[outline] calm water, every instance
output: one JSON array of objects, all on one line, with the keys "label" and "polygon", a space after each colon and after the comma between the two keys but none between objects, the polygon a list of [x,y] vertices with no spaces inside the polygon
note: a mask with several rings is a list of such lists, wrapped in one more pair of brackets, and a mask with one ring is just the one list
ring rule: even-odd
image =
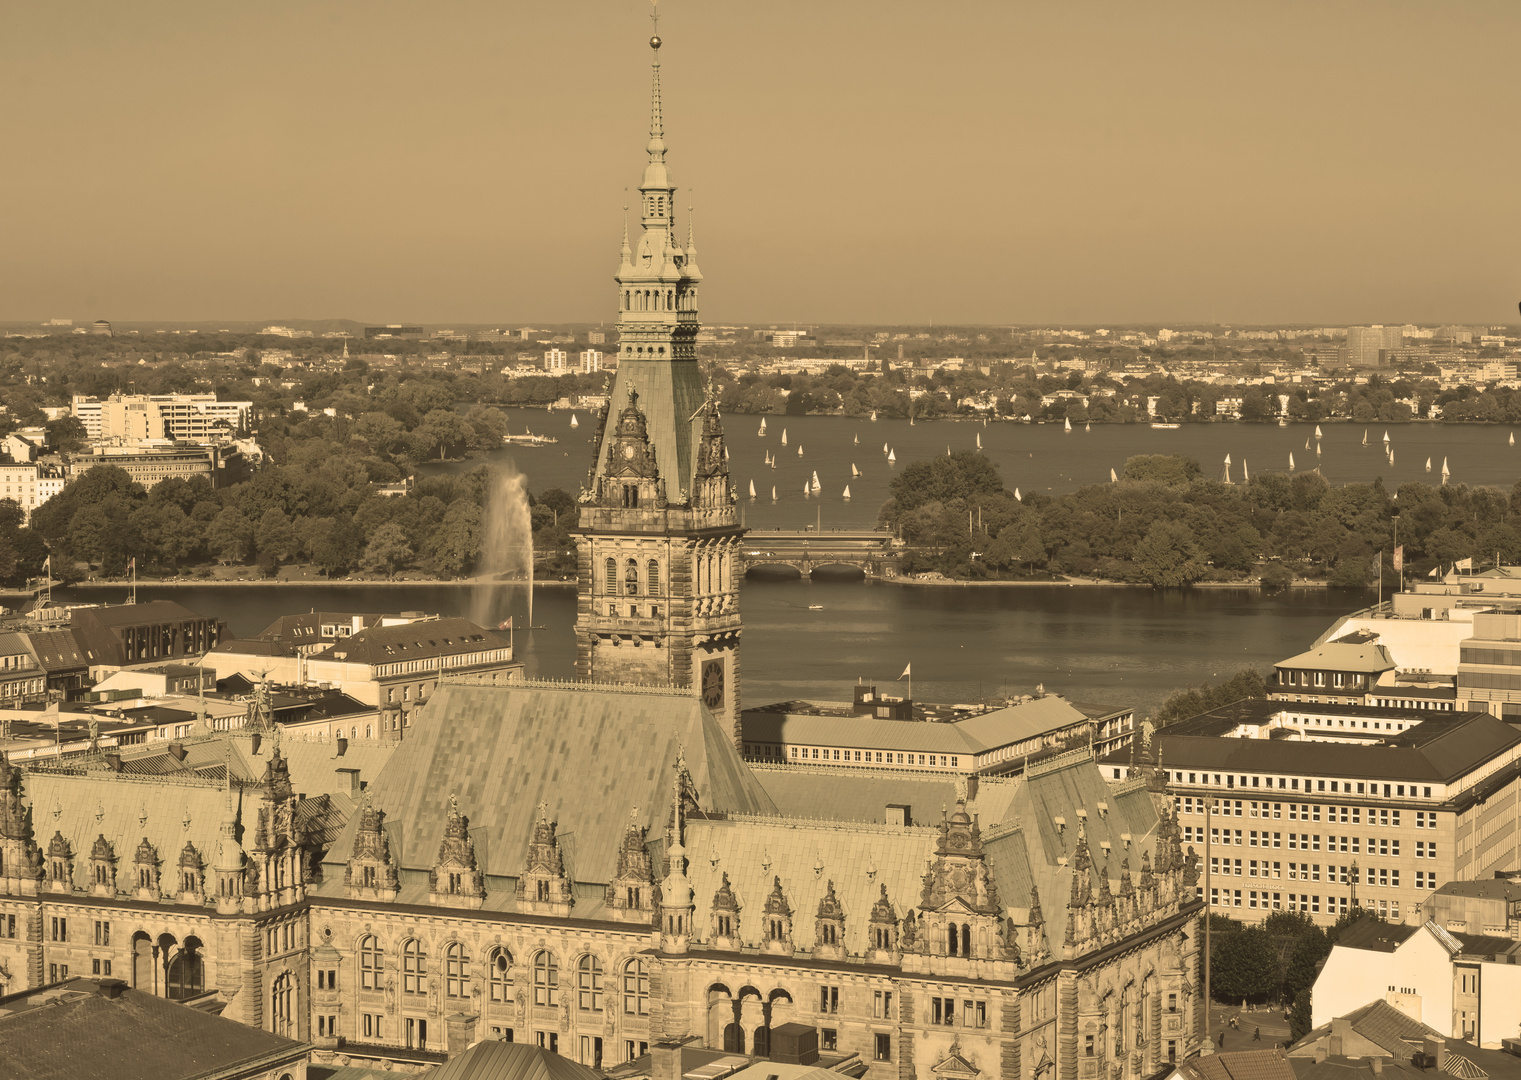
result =
[{"label": "calm water", "polygon": [[[1001,692],[1029,692],[1038,684],[1077,700],[1147,708],[1180,686],[1227,676],[1246,664],[1261,668],[1306,648],[1337,616],[1370,603],[1371,593],[1305,591],[1261,597],[1252,589],[1218,589],[1166,592],[1120,587],[934,587],[839,581],[751,580],[743,584],[743,700],[752,704],[798,697],[848,698],[856,677],[889,685],[912,663],[915,698],[959,702]],[[469,615],[473,590],[465,586],[324,587],[226,586],[139,589],[139,600],[174,599],[201,613],[223,618],[236,635],[254,635],[282,614],[314,608],[341,611],[429,610],[449,615]],[[541,628],[515,635],[519,652],[534,677],[573,677],[575,593],[567,587],[538,588],[533,619]],[[96,602],[123,598],[115,589],[76,590],[71,599]],[[520,589],[505,612],[525,626],[525,601]]]},{"label": "calm water", "polygon": [[[1010,488],[1057,493],[1108,480],[1111,468],[1121,472],[1129,455],[1177,452],[1198,459],[1208,476],[1219,477],[1225,455],[1231,454],[1233,479],[1240,480],[1243,461],[1251,472],[1287,470],[1291,452],[1299,472],[1318,466],[1332,485],[1382,478],[1390,486],[1419,480],[1438,484],[1445,457],[1454,483],[1512,486],[1521,476],[1521,448],[1507,445],[1511,429],[1505,426],[1416,424],[1367,426],[1368,446],[1362,446],[1364,426],[1323,423],[1320,457],[1315,454],[1314,425],[1198,424],[1157,431],[1146,425],[1099,425],[1065,434],[1061,426],[943,421],[917,423],[832,417],[767,417],[767,436],[758,436],[759,416],[729,415],[724,420],[732,473],[747,524],[755,528],[795,528],[821,521],[824,527],[873,527],[895,469],[885,460],[884,443],[895,452],[898,468],[914,460],[954,450],[975,449],[978,438]],[[571,413],[508,408],[510,431],[553,434],[561,441],[550,447],[505,447],[487,460],[509,462],[528,477],[530,491],[561,486],[574,493],[584,482],[591,457],[595,415],[579,409],[579,427],[570,428]],[[476,460],[424,467],[423,472],[456,471],[480,464]],[[818,471],[822,497],[805,499],[802,486]],[[1381,439],[1387,430],[1396,463],[1388,465]],[[759,497],[752,503],[746,496],[753,480]],[[768,450],[777,458],[774,470],[764,464]],[[779,445],[785,429],[789,446]],[[853,500],[842,498],[848,484]],[[853,479],[852,464],[862,473]]]}]

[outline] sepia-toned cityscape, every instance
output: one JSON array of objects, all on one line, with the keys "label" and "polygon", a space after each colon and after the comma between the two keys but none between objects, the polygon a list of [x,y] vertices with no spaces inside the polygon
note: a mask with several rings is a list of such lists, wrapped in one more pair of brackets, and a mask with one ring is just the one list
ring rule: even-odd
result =
[{"label": "sepia-toned cityscape", "polygon": [[786,2],[762,7],[457,5],[88,8],[7,14],[9,244],[0,270],[0,1077],[152,1080],[1130,1080],[1521,1080],[1521,334],[1510,250],[1457,238],[1515,231],[1507,56],[1521,13],[1501,4],[1096,8]]}]

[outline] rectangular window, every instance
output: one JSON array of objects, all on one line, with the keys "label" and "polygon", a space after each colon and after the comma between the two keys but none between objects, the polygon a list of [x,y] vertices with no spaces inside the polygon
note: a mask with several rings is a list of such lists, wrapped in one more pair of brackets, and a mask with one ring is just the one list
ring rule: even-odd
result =
[{"label": "rectangular window", "polygon": [[66,942],[68,938],[67,918],[54,916],[51,920],[51,940],[55,942]]},{"label": "rectangular window", "polygon": [[839,1009],[839,988],[832,986],[821,986],[820,991],[820,1012],[827,1014],[837,1014]]},{"label": "rectangular window", "polygon": [[877,1033],[875,1037],[875,1044],[874,1057],[876,1061],[887,1062],[892,1061],[891,1044],[891,1034]]},{"label": "rectangular window", "polygon": [[98,920],[94,922],[94,943],[97,945],[106,946],[110,946],[110,922]]},{"label": "rectangular window", "polygon": [[893,991],[874,991],[873,1012],[874,1019],[892,1019],[892,1003]]},{"label": "rectangular window", "polygon": [[820,1049],[827,1051],[835,1051],[837,1048],[837,1029],[831,1028],[822,1028],[820,1031]]}]

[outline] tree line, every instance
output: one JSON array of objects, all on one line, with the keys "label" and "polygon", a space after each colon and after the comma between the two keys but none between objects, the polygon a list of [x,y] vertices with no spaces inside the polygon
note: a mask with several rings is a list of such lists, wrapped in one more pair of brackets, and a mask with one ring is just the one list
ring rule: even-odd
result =
[{"label": "tree line", "polygon": [[980,453],[963,451],[910,463],[891,481],[892,496],[879,511],[879,524],[897,531],[906,543],[905,573],[933,571],[968,580],[1078,575],[1164,587],[1185,586],[1204,580],[1259,581],[1276,588],[1302,575],[1323,578],[1334,586],[1367,587],[1381,571],[1391,583],[1396,518],[1406,574],[1417,575],[1464,558],[1521,563],[1521,482],[1509,491],[1482,486],[1406,483],[1392,493],[1379,481],[1332,486],[1318,473],[1256,473],[1248,483],[1230,485],[1204,478],[1198,461],[1179,455],[1131,456],[1118,483],[1090,485],[1060,496],[1034,492],[1019,499],[1004,486],[995,465]]}]

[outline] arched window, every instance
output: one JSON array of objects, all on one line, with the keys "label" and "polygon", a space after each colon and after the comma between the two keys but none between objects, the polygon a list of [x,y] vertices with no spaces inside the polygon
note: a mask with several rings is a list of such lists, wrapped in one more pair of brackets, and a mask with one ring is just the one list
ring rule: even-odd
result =
[{"label": "arched window", "polygon": [[271,1012],[274,1034],[289,1037],[294,1036],[295,996],[295,986],[293,976],[288,972],[282,972],[275,980],[272,987],[271,1002]]},{"label": "arched window", "polygon": [[583,955],[577,964],[577,1004],[579,1009],[587,1011],[603,1011],[603,967],[600,959],[590,955]]},{"label": "arched window", "polygon": [[962,955],[968,957],[972,957],[971,930],[969,924],[961,924]]},{"label": "arched window", "polygon": [[617,565],[616,560],[612,558],[608,558],[605,562],[605,590],[609,595],[617,595]]},{"label": "arched window", "polygon": [[489,997],[492,1002],[503,1003],[510,1000],[510,979],[509,975],[513,959],[507,949],[499,947],[491,952],[488,965]]},{"label": "arched window", "polygon": [[382,988],[383,956],[379,941],[374,935],[367,935],[359,942],[359,959],[360,985],[362,989],[378,989]]},{"label": "arched window", "polygon": [[403,992],[414,994],[426,993],[426,956],[423,944],[416,939],[408,939],[403,946]]},{"label": "arched window", "polygon": [[625,591],[628,596],[637,596],[639,592],[639,580],[638,561],[630,557],[627,561],[625,572]]},{"label": "arched window", "polygon": [[469,996],[470,962],[463,943],[450,943],[446,950],[446,995],[452,998],[463,998]]},{"label": "arched window", "polygon": [[647,566],[647,591],[649,596],[661,596],[661,575],[660,566],[657,560],[650,559]]},{"label": "arched window", "polygon": [[557,961],[552,954],[546,951],[536,953],[533,962],[534,1004],[542,1006],[557,1006],[559,1002]]},{"label": "arched window", "polygon": [[198,995],[204,991],[204,962],[202,954],[202,943],[197,937],[187,937],[179,952],[175,954],[168,967],[167,982],[168,996],[173,1000],[181,1000]]},{"label": "arched window", "polygon": [[642,959],[636,958],[628,961],[623,968],[622,984],[623,1012],[628,1015],[647,1016],[649,1009],[649,977],[647,963]]},{"label": "arched window", "polygon": [[709,554],[706,558],[705,574],[706,580],[706,592],[711,594],[717,591],[715,584],[715,560],[713,555]]},{"label": "arched window", "polygon": [[959,940],[958,927],[954,924],[948,925],[948,956],[957,956]]},{"label": "arched window", "polygon": [[718,582],[716,591],[721,593],[728,591],[727,585],[729,578],[729,556],[727,551],[721,551],[719,555],[718,570]]}]

